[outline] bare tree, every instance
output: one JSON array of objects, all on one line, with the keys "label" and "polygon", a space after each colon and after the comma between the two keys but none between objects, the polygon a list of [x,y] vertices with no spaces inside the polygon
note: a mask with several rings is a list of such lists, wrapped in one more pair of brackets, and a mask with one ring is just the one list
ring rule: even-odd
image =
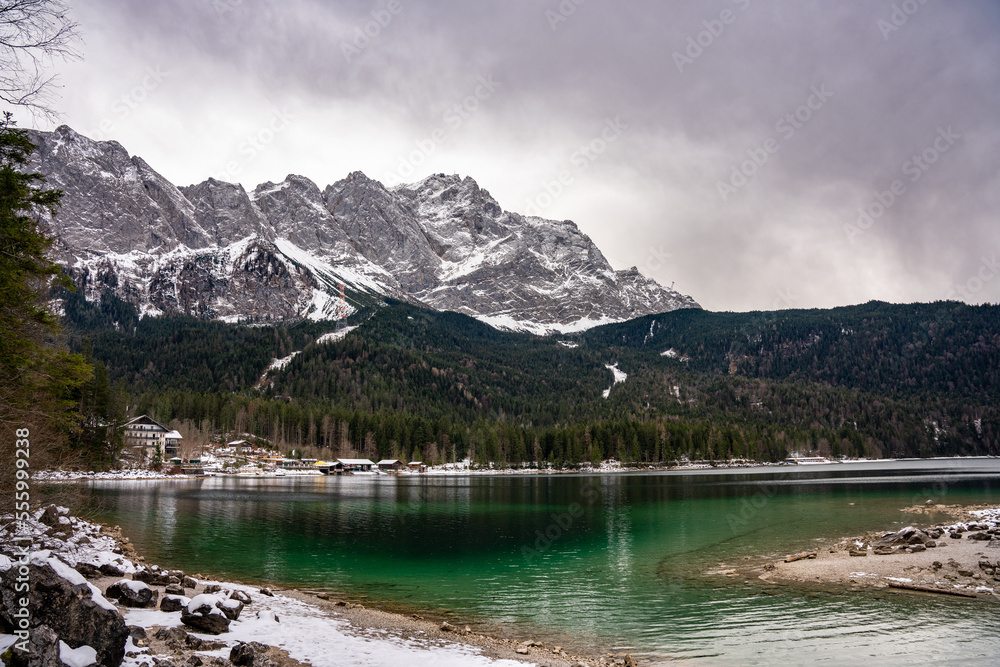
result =
[{"label": "bare tree", "polygon": [[54,119],[57,115],[51,105],[51,96],[56,76],[45,74],[45,70],[55,59],[74,60],[82,57],[75,47],[78,38],[78,25],[68,15],[68,4],[62,0],[0,0],[0,99],[7,104],[24,107],[35,117]]}]

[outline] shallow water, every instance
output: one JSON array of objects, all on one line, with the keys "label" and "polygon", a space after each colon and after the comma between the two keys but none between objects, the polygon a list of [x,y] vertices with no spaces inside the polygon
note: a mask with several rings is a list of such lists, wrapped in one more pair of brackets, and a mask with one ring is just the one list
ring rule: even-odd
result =
[{"label": "shallow water", "polygon": [[721,585],[700,575],[707,569],[748,556],[783,554],[815,544],[816,540],[935,519],[899,512],[902,507],[924,503],[1000,503],[1000,461],[980,459],[801,466],[742,470],[600,475],[507,476],[431,476],[224,478],[158,482],[92,482],[92,512],[98,519],[119,524],[141,553],[164,565],[244,580],[267,580],[314,590],[327,589],[386,604],[453,613],[457,622],[488,621],[529,633],[541,632],[568,645],[625,649],[653,660],[683,658],[711,664],[782,664],[825,661],[836,663],[988,662],[1000,658],[1000,607],[985,603],[881,592],[793,591],[734,581]]}]

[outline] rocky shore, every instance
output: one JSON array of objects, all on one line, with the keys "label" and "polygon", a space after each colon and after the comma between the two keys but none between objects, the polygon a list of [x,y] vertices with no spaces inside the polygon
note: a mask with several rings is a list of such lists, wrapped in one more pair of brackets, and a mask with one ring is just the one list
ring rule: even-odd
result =
[{"label": "rocky shore", "polygon": [[762,558],[739,564],[722,564],[706,573],[711,576],[724,576],[792,586],[831,585],[853,589],[892,588],[904,592],[971,598],[992,602],[1000,601],[1000,508],[979,506],[975,507],[929,505],[905,509],[915,514],[945,513],[953,518],[954,522],[919,527],[912,525],[896,531],[871,533],[819,544],[816,549],[787,555],[781,558]]},{"label": "rocky shore", "polygon": [[[28,523],[30,541],[18,548],[16,539],[24,535],[10,516],[0,519],[0,658],[10,667],[86,667],[90,665],[140,667],[278,667],[340,665],[514,665],[527,663],[557,667],[637,665],[629,655],[572,655],[560,648],[528,638],[507,638],[454,621],[441,621],[371,609],[330,595],[225,582],[145,563],[117,527],[109,528],[71,516],[67,509],[50,506],[36,512]],[[21,580],[31,583],[26,596]]]}]

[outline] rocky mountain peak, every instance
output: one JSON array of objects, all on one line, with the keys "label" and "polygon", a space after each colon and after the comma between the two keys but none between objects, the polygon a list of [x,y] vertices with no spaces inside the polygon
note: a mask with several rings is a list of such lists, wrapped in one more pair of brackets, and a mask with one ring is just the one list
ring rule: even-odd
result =
[{"label": "rocky mountain peak", "polygon": [[62,125],[54,133],[32,132],[37,147],[32,167],[65,193],[61,212],[51,223],[59,260],[71,268],[89,299],[110,288],[151,314],[172,310],[229,321],[340,317],[351,312],[353,306],[338,297],[341,282],[356,291],[419,302],[437,309],[462,311],[499,327],[546,333],[571,331],[682,307],[698,307],[694,301],[641,275],[635,267],[615,272],[595,244],[571,221],[554,221],[508,212],[470,176],[434,174],[415,183],[388,188],[358,170],[322,189],[306,176],[290,174],[280,183],[263,183],[248,194],[241,185],[212,179],[179,189],[116,142],[95,142]]}]

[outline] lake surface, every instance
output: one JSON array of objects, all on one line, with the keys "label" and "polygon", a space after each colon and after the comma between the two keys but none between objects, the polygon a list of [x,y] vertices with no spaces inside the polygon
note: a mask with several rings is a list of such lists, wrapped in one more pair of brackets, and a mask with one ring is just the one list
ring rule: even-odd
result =
[{"label": "lake surface", "polygon": [[783,555],[815,544],[815,540],[917,523],[928,518],[898,511],[931,498],[940,503],[1000,503],[1000,461],[993,459],[838,464],[736,470],[598,475],[434,476],[222,478],[157,482],[91,482],[92,516],[121,526],[140,552],[162,565],[247,581],[269,581],[310,590],[329,590],[377,603],[447,614],[459,623],[488,623],[576,647],[613,647],[653,660],[692,659],[709,664],[784,664],[826,661],[836,664],[990,663],[1000,657],[1000,607],[966,600],[881,592],[800,591],[705,578],[701,573],[723,562],[767,554]]}]

